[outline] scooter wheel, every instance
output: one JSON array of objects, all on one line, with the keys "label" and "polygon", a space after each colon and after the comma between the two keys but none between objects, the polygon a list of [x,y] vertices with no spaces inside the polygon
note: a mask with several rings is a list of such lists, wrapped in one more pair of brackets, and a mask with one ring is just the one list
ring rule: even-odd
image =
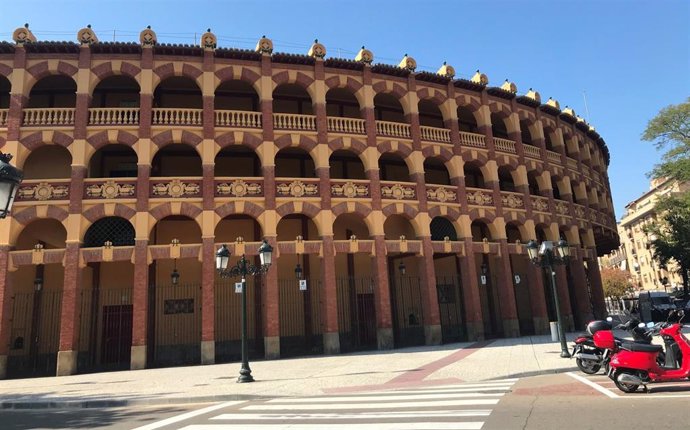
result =
[{"label": "scooter wheel", "polygon": [[619,375],[626,372],[616,372],[613,376],[613,380],[617,388],[626,393],[633,393],[637,391],[639,387],[639,385],[637,384],[625,383],[619,381],[618,378]]},{"label": "scooter wheel", "polygon": [[583,372],[587,374],[596,374],[600,370],[601,366],[598,362],[591,360],[577,358],[576,363],[579,369]]}]

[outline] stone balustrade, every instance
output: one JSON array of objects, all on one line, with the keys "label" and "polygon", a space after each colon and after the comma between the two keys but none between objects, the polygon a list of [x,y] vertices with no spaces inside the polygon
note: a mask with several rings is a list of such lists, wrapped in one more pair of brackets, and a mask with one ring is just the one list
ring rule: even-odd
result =
[{"label": "stone balustrade", "polygon": [[139,108],[90,108],[89,111],[88,125],[139,125]]},{"label": "stone balustrade", "polygon": [[169,108],[152,108],[152,125],[177,125],[200,126],[202,125],[202,119],[203,109]]},{"label": "stone balustrade", "polygon": [[285,113],[274,113],[273,115],[274,129],[309,131],[316,131],[316,116],[312,115],[291,114]]},{"label": "stone balustrade", "polygon": [[481,134],[460,131],[460,143],[465,146],[480,148],[485,148],[486,146],[485,140],[485,136]]},{"label": "stone balustrade", "polygon": [[75,108],[34,108],[32,109],[23,109],[23,126],[69,126],[74,125]]},{"label": "stone balustrade", "polygon": [[215,125],[219,127],[255,128],[262,128],[262,112],[229,110],[215,110]]},{"label": "stone balustrade", "polygon": [[362,119],[357,118],[335,117],[327,117],[328,131],[330,132],[352,134],[366,134],[366,121]]},{"label": "stone balustrade", "polygon": [[421,136],[422,140],[445,143],[451,143],[450,130],[446,128],[442,128],[425,126],[420,126]]},{"label": "stone balustrade", "polygon": [[516,153],[515,142],[507,139],[499,138],[494,137],[495,150],[501,152]]},{"label": "stone balustrade", "polygon": [[411,128],[409,124],[396,122],[384,121],[376,120],[376,127],[377,135],[387,136],[392,137],[409,138],[411,137],[410,128]]}]

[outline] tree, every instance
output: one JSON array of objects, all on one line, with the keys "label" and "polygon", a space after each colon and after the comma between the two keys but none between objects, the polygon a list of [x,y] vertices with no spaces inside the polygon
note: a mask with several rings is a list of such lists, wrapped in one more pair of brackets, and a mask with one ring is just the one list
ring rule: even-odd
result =
[{"label": "tree", "polygon": [[642,140],[655,142],[656,149],[669,149],[662,155],[662,162],[656,165],[650,175],[655,178],[667,178],[682,181],[690,180],[690,96],[685,102],[677,105],[671,105],[661,110],[654,118],[650,120],[642,136]]},{"label": "tree", "polygon": [[631,280],[631,276],[629,272],[617,269],[606,268],[601,270],[602,285],[605,296],[617,300],[627,295],[633,291]]}]

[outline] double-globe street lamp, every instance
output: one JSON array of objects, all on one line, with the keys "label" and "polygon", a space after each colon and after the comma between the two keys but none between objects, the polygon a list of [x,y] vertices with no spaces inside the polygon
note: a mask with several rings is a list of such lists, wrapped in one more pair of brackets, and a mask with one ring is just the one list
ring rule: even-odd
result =
[{"label": "double-globe street lamp", "polygon": [[257,276],[267,273],[272,262],[272,253],[273,249],[269,244],[265,238],[258,250],[261,264],[258,266],[249,263],[243,254],[236,265],[228,267],[229,259],[231,254],[226,244],[223,244],[216,254],[216,267],[220,276],[224,278],[236,277],[241,276],[241,281],[242,285],[241,290],[242,314],[241,327],[242,331],[241,336],[241,345],[242,363],[240,372],[237,383],[254,382],[248,362],[247,339],[247,322],[246,299],[246,275],[252,275]]},{"label": "double-globe street lamp", "polygon": [[10,154],[4,154],[0,151],[0,219],[5,218],[10,212],[18,188],[23,178],[23,172],[15,167],[9,164],[10,160],[14,157]]},{"label": "double-globe street lamp", "polygon": [[570,354],[566,343],[563,324],[556,285],[556,276],[553,265],[564,265],[568,263],[570,255],[570,248],[566,241],[561,239],[555,244],[551,241],[543,241],[539,246],[535,240],[530,240],[526,246],[529,259],[534,264],[540,267],[548,269],[554,300],[557,318],[558,330],[561,346],[561,352],[560,356],[564,358],[570,358]]}]

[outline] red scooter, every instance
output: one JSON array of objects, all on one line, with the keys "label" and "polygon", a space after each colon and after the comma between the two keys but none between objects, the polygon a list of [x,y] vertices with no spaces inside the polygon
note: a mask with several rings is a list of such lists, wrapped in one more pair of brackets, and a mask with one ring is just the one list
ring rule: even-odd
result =
[{"label": "red scooter", "polygon": [[[677,311],[669,314],[669,319],[676,317],[678,322],[674,323],[668,322],[655,324],[652,331],[658,331],[664,341],[666,348],[665,360],[661,366],[657,361],[659,354],[663,352],[663,348],[658,345],[648,345],[630,342],[622,343],[618,352],[611,358],[608,375],[620,390],[627,393],[636,392],[641,384],[646,393],[648,384],[652,383],[687,380],[690,375],[690,342],[681,332],[683,326],[681,322],[684,317],[683,311]],[[604,330],[595,333],[594,338],[596,347],[613,349],[615,345],[615,340],[611,331]]]}]

